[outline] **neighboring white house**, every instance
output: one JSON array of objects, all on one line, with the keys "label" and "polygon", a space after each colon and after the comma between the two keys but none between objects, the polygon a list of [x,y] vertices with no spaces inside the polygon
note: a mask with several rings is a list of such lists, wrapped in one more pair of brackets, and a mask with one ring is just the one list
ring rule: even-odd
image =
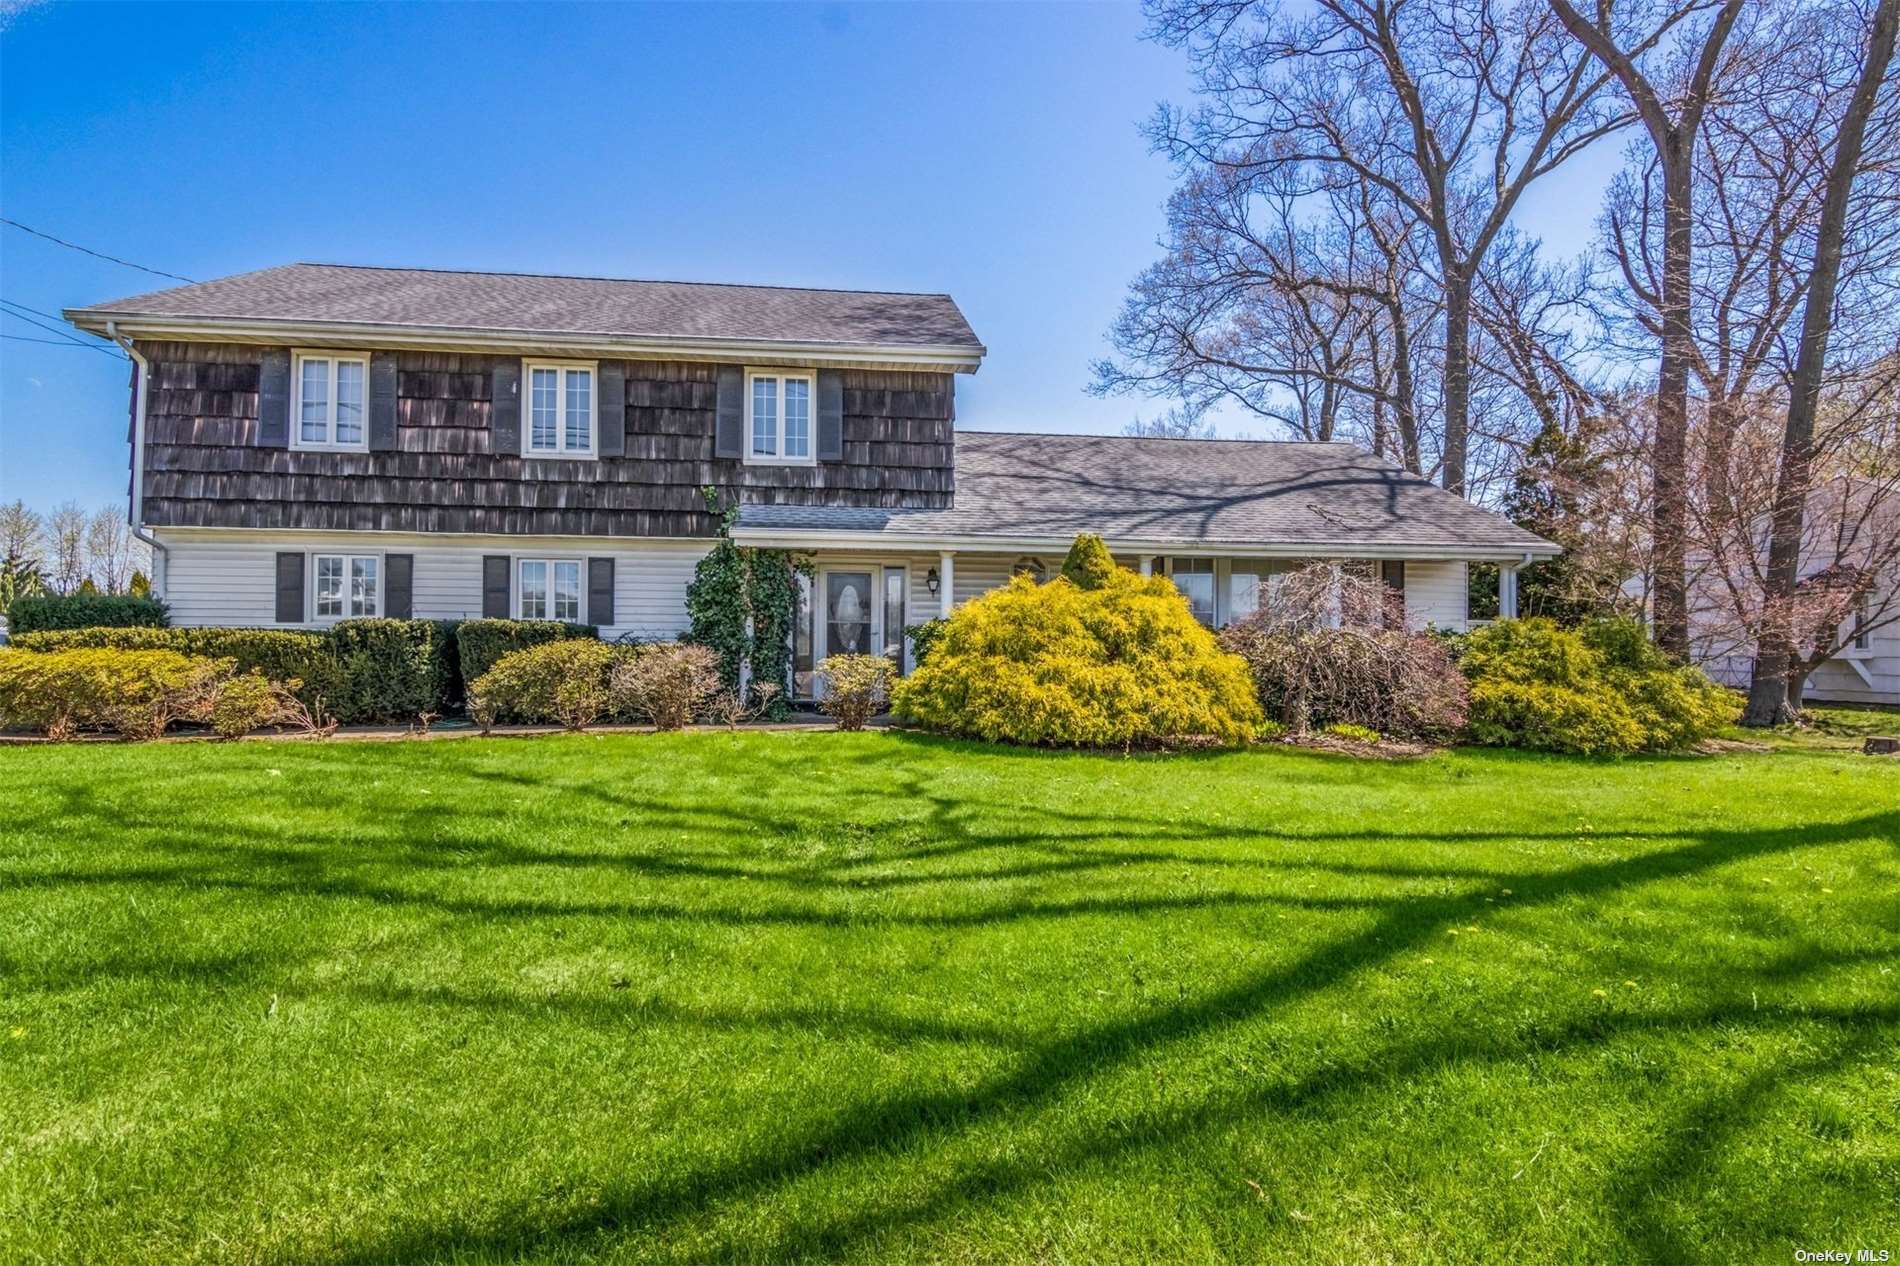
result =
[{"label": "neighboring white house", "polygon": [[[1802,585],[1820,587],[1829,577],[1872,578],[1830,639],[1839,649],[1810,673],[1803,694],[1804,700],[1900,705],[1900,510],[1890,488],[1842,478],[1815,488],[1806,517],[1808,543],[1801,571]],[[1758,590],[1759,561],[1741,557],[1726,569],[1706,554],[1691,558],[1691,654],[1715,680],[1739,688],[1748,687],[1754,662],[1753,617],[1744,618],[1737,612]],[[1766,542],[1765,525],[1755,533],[1755,539]]]}]

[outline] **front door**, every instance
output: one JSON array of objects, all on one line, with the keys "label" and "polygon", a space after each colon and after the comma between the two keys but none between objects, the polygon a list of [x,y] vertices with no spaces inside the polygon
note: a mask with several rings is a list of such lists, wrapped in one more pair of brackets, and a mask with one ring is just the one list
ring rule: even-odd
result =
[{"label": "front door", "polygon": [[817,659],[836,654],[876,654],[881,648],[881,613],[874,584],[874,572],[870,569],[841,568],[821,570],[819,591],[823,607],[818,629]]}]

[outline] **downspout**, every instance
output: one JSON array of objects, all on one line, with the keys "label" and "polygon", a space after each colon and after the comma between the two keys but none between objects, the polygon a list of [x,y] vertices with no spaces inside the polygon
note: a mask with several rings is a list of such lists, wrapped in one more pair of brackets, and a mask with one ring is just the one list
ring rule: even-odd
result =
[{"label": "downspout", "polygon": [[168,575],[168,549],[146,530],[143,523],[143,464],[150,364],[136,348],[132,340],[119,334],[114,320],[107,320],[105,327],[107,336],[117,343],[135,365],[136,373],[132,450],[129,520],[132,536],[147,545],[153,552],[155,574],[152,581],[154,595],[163,599]]}]

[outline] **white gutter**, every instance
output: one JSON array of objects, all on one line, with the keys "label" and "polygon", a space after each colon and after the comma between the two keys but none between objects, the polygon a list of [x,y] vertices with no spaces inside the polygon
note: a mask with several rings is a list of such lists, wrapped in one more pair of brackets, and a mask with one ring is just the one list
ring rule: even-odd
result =
[{"label": "white gutter", "polygon": [[[1200,557],[1310,558],[1318,554],[1338,558],[1438,560],[1460,559],[1511,565],[1559,555],[1560,550],[1486,548],[1440,543],[1376,542],[1284,542],[1206,541],[1108,536],[1104,538],[1113,552]],[[944,550],[1066,552],[1074,537],[926,534],[818,529],[748,528],[740,524],[733,529],[733,541],[747,545],[798,550],[845,549],[927,553]]]},{"label": "white gutter", "polygon": [[63,316],[78,328],[118,338],[109,332],[114,326],[134,338],[180,340],[245,341],[287,345],[397,347],[460,350],[528,350],[611,357],[626,356],[765,363],[803,361],[871,366],[924,366],[961,372],[975,372],[987,351],[982,345],[873,344],[549,331],[529,329],[485,329],[372,322],[323,322],[211,317],[169,317],[68,308]]},{"label": "white gutter", "polygon": [[155,574],[152,581],[154,595],[163,598],[168,564],[168,549],[146,530],[143,523],[143,464],[150,366],[131,339],[121,335],[114,321],[105,322],[104,333],[122,348],[135,365],[136,376],[131,464],[131,493],[128,519],[133,537],[147,545],[153,552]]}]

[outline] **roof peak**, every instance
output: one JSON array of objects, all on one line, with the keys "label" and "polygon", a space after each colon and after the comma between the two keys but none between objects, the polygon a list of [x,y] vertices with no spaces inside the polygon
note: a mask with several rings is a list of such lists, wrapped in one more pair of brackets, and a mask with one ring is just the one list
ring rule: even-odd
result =
[{"label": "roof peak", "polygon": [[289,264],[271,266],[236,276],[245,276],[284,267],[297,267],[478,277],[505,277],[573,281],[589,281],[622,284],[682,286],[754,290],[768,290],[821,294],[852,294],[938,298],[950,298],[947,292],[939,292],[836,287],[794,286],[781,284],[603,276],[596,274],[581,274],[511,270],[449,268],[409,265],[383,265],[306,260],[299,260]]}]

